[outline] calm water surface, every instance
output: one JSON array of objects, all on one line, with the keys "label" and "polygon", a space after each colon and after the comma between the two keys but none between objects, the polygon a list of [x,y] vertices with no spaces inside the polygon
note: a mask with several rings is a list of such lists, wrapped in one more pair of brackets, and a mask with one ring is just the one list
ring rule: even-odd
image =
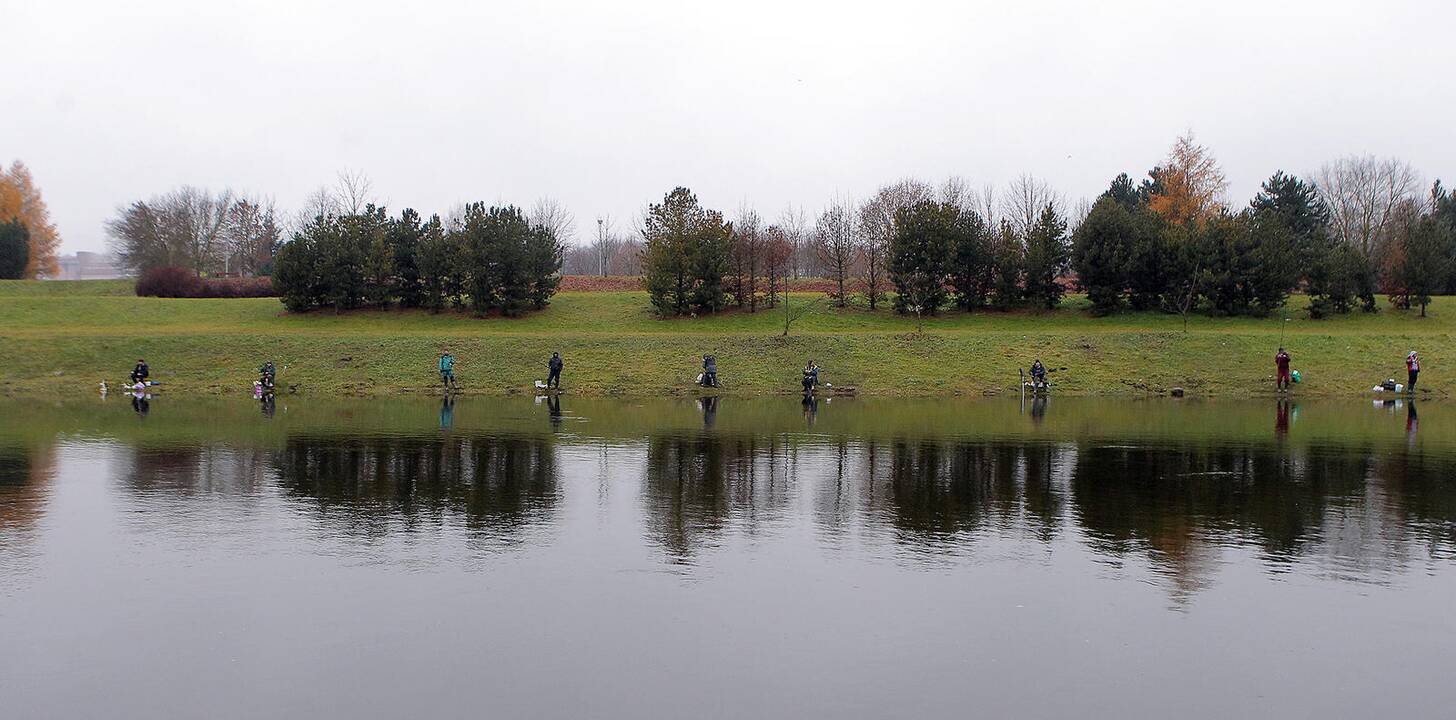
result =
[{"label": "calm water surface", "polygon": [[935,401],[686,399],[653,401],[491,399],[343,401],[288,397],[274,405],[164,397],[52,404],[0,403],[0,716],[8,718],[548,717],[1453,717],[1456,700],[1456,406],[1436,404],[1120,401]]}]

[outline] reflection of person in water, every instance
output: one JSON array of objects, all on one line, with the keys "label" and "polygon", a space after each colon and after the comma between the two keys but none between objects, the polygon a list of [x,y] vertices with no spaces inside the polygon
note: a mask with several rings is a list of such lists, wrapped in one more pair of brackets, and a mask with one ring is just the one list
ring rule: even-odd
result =
[{"label": "reflection of person in water", "polygon": [[802,403],[803,411],[806,422],[806,427],[813,428],[817,416],[817,409],[818,401],[817,396],[811,393],[807,393],[803,396]]},{"label": "reflection of person in water", "polygon": [[703,420],[705,429],[711,429],[715,426],[717,407],[719,400],[719,396],[706,396],[699,399],[699,403],[703,411]]},{"label": "reflection of person in water", "polygon": [[1030,411],[1034,424],[1040,424],[1044,418],[1048,402],[1048,398],[1044,395],[1039,395],[1033,398]]},{"label": "reflection of person in water", "polygon": [[554,431],[559,431],[562,424],[562,414],[560,402],[560,396],[556,394],[548,395],[546,400],[548,409],[550,423]]},{"label": "reflection of person in water", "polygon": [[447,393],[443,398],[439,416],[439,424],[441,430],[450,430],[453,426],[453,409],[454,399],[453,395]]},{"label": "reflection of person in water", "polygon": [[275,398],[274,393],[270,392],[260,397],[260,408],[262,415],[266,418],[270,418],[274,417],[276,409]]},{"label": "reflection of person in water", "polygon": [[1414,441],[1418,431],[1419,425],[1419,421],[1415,401],[1412,400],[1407,403],[1407,420],[1406,429],[1408,440]]},{"label": "reflection of person in water", "polygon": [[1289,430],[1290,420],[1290,405],[1288,401],[1280,399],[1276,405],[1276,425],[1275,430],[1276,438],[1283,440],[1287,435]]},{"label": "reflection of person in water", "polygon": [[140,416],[145,417],[149,411],[149,401],[145,395],[140,393],[133,393],[131,403],[134,411]]}]

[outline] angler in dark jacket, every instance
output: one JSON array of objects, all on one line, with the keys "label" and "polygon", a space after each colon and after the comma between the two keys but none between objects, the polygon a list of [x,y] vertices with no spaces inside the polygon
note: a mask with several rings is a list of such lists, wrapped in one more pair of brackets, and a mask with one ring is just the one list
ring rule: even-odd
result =
[{"label": "angler in dark jacket", "polygon": [[819,375],[820,369],[815,362],[811,359],[803,371],[802,386],[806,394],[813,393],[816,387],[819,383]]},{"label": "angler in dark jacket", "polygon": [[548,378],[546,383],[548,388],[553,386],[559,390],[560,386],[560,375],[564,365],[563,361],[558,351],[553,353],[548,363]]},{"label": "angler in dark jacket", "polygon": [[703,361],[703,372],[701,378],[701,385],[704,387],[719,387],[717,376],[716,363],[716,358],[712,355],[705,355]]},{"label": "angler in dark jacket", "polygon": [[136,365],[131,373],[130,378],[133,384],[147,381],[149,377],[149,368],[145,360],[139,358]]}]

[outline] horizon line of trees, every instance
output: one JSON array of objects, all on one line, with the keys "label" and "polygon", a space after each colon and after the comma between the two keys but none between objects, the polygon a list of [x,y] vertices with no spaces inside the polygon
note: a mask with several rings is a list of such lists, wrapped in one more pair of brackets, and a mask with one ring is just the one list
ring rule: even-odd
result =
[{"label": "horizon line of trees", "polygon": [[[833,304],[863,303],[874,310],[888,303],[899,312],[926,314],[953,307],[965,310],[1055,307],[1068,289],[1084,290],[1099,315],[1127,309],[1238,315],[1272,313],[1294,292],[1306,292],[1312,317],[1378,308],[1377,296],[1385,294],[1396,307],[1424,309],[1432,295],[1456,291],[1456,227],[1452,196],[1438,181],[1426,189],[1418,173],[1403,161],[1365,157],[1344,157],[1305,177],[1276,171],[1244,208],[1227,202],[1227,179],[1214,156],[1186,133],[1175,141],[1166,158],[1139,180],[1121,173],[1096,200],[1071,204],[1045,181],[1025,174],[1005,187],[974,187],[955,176],[936,186],[910,177],[883,186],[862,202],[837,197],[815,216],[791,206],[770,222],[746,203],[731,215],[703,206],[688,188],[677,188],[646,208],[632,233],[619,233],[609,217],[597,218],[594,238],[582,245],[564,242],[575,235],[575,218],[563,205],[547,198],[516,214],[555,237],[561,255],[558,271],[584,275],[639,275],[660,315],[710,312],[736,306],[750,312],[779,303],[789,279],[811,276],[829,279]],[[180,264],[199,274],[268,274],[286,237],[314,231],[316,218],[366,216],[380,206],[365,175],[345,172],[334,186],[317,190],[292,220],[279,215],[271,201],[186,187],[121,209],[107,225],[114,246],[130,268]],[[442,223],[452,227],[463,220],[470,206],[456,206]],[[411,289],[394,302],[415,304]]]},{"label": "horizon line of trees", "polygon": [[1277,170],[1245,208],[1235,208],[1226,201],[1227,179],[1214,156],[1186,133],[1140,182],[1120,173],[1096,201],[1071,207],[1047,182],[1024,175],[999,192],[990,185],[978,191],[954,176],[937,188],[913,178],[886,185],[864,202],[834,199],[810,226],[799,213],[761,231],[758,213],[745,205],[730,222],[719,211],[703,208],[689,189],[679,188],[648,208],[643,226],[643,277],[655,309],[662,315],[715,312],[735,304],[750,311],[774,304],[781,291],[783,256],[807,246],[817,262],[817,273],[833,282],[832,301],[843,308],[856,296],[873,310],[889,300],[899,313],[933,314],[949,306],[963,310],[1055,307],[1070,287],[1085,291],[1097,315],[1132,310],[1225,315],[1266,315],[1284,306],[1292,292],[1307,293],[1311,318],[1378,308],[1377,297],[1383,293],[1396,308],[1425,310],[1433,295],[1456,293],[1456,197],[1437,181],[1424,193],[1420,176],[1406,162],[1351,156],[1323,166],[1311,181]]}]

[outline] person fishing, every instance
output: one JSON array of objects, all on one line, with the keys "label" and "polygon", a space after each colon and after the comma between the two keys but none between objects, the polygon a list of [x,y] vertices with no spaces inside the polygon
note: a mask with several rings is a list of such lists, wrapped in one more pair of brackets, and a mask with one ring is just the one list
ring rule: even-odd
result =
[{"label": "person fishing", "polygon": [[546,383],[548,388],[553,387],[560,390],[560,376],[564,363],[558,351],[553,353],[548,363],[548,378]]},{"label": "person fishing", "polygon": [[700,382],[703,387],[719,387],[719,383],[717,378],[716,359],[714,355],[703,355],[703,372],[701,376]]},{"label": "person fishing", "polygon": [[259,381],[261,389],[266,393],[270,393],[274,390],[276,383],[276,370],[273,362],[270,360],[259,368]]},{"label": "person fishing", "polygon": [[130,375],[131,383],[133,384],[146,382],[149,378],[149,368],[144,359],[139,358],[135,366]]},{"label": "person fishing", "polygon": [[1410,394],[1414,394],[1420,370],[1420,364],[1417,352],[1411,349],[1406,358],[1406,364],[1408,372],[1408,381],[1406,385],[1406,391]]},{"label": "person fishing", "polygon": [[438,368],[442,385],[447,391],[454,388],[456,384],[455,378],[453,374],[453,368],[455,360],[452,354],[446,349],[441,355],[438,362]]},{"label": "person fishing", "polygon": [[819,378],[820,368],[811,358],[802,372],[802,384],[805,394],[810,394],[814,392],[816,387],[819,383]]},{"label": "person fishing", "polygon": [[1043,388],[1047,386],[1047,370],[1043,363],[1037,358],[1030,368],[1030,373],[1034,388]]},{"label": "person fishing", "polygon": [[1279,392],[1286,392],[1290,389],[1291,383],[1291,374],[1290,369],[1291,357],[1284,347],[1280,347],[1275,357],[1277,373],[1276,387]]}]

